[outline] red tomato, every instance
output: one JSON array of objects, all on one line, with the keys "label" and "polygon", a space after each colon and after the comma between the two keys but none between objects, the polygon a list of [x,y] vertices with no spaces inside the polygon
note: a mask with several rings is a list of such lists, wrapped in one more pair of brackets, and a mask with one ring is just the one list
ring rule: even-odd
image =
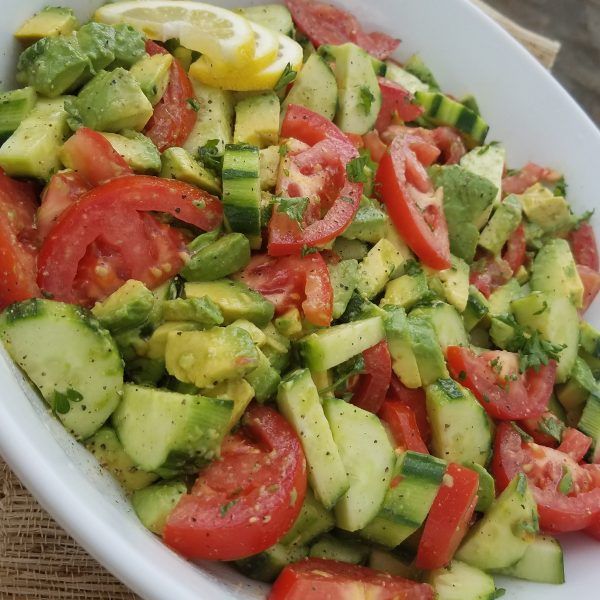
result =
[{"label": "red tomato", "polygon": [[581,309],[582,313],[586,311],[592,303],[600,290],[600,273],[586,266],[578,264],[577,267],[578,272],[584,286],[583,305]]},{"label": "red tomato", "polygon": [[381,139],[376,130],[372,130],[363,136],[364,145],[369,152],[372,160],[379,163],[387,148],[385,143]]},{"label": "red tomato", "polygon": [[378,81],[382,96],[382,102],[380,111],[375,125],[375,129],[380,132],[384,131],[393,121],[396,117],[402,121],[412,121],[423,115],[424,109],[419,105],[413,103],[413,97],[411,93],[400,85],[392,81],[378,76]]},{"label": "red tomato", "polygon": [[600,514],[594,519],[594,523],[585,529],[585,533],[586,533],[600,542]]},{"label": "red tomato", "polygon": [[493,291],[510,280],[513,274],[512,270],[507,261],[502,258],[487,255],[480,259],[472,265],[470,275],[470,283],[476,286],[485,297],[489,297]]},{"label": "red tomato", "polygon": [[502,190],[504,194],[522,194],[531,186],[540,181],[553,182],[557,181],[560,175],[550,169],[541,167],[539,165],[530,162],[524,166],[522,170],[513,175],[505,176],[502,181]]},{"label": "red tomato", "polygon": [[68,208],[50,232],[41,249],[38,261],[38,286],[54,298],[69,302],[87,303],[90,299],[77,297],[73,288],[77,276],[79,263],[84,257],[89,246],[98,241],[113,254],[120,254],[122,261],[122,275],[125,279],[134,278],[154,286],[173,276],[182,265],[182,248],[170,248],[169,261],[157,262],[159,252],[155,244],[161,237],[148,230],[149,225],[138,217],[139,212],[155,211],[168,213],[179,220],[204,230],[210,230],[220,225],[222,218],[222,206],[216,198],[197,188],[181,182],[145,176],[125,176],[93,189],[82,197],[80,201]]},{"label": "red tomato", "polygon": [[381,134],[381,138],[386,144],[390,144],[397,137],[410,140],[410,148],[416,155],[419,161],[426,167],[437,161],[441,153],[441,149],[437,146],[434,138],[433,131],[418,127],[409,127],[405,125],[391,125]]},{"label": "red tomato", "polygon": [[346,136],[355,147],[355,148],[360,149],[364,147],[364,142],[362,136],[358,135],[359,134],[345,133]]},{"label": "red tomato", "polygon": [[569,235],[569,240],[574,257],[577,264],[585,266],[596,271],[600,271],[600,264],[597,245],[595,235],[592,227],[588,221],[580,224],[578,228],[574,229]]},{"label": "red tomato", "polygon": [[581,462],[592,445],[592,439],[577,429],[569,427],[564,431],[561,442],[557,450],[570,456],[575,462]]},{"label": "red tomato", "polygon": [[323,44],[332,44],[337,45],[352,42],[366,50],[370,54],[383,61],[399,46],[399,40],[378,32],[366,34],[355,17],[347,12],[331,5],[310,0],[286,0],[287,5],[297,26],[310,40],[317,47]]},{"label": "red tomato", "polygon": [[419,544],[415,563],[418,568],[425,569],[435,569],[442,568],[450,562],[466,533],[477,503],[477,497],[479,478],[476,472],[470,469],[451,463],[448,467],[442,484],[439,489],[426,520]]},{"label": "red tomato", "polygon": [[2,283],[0,290],[0,309],[4,308],[11,303],[38,296],[40,292],[36,282],[36,255],[34,221],[35,212],[37,207],[35,190],[32,185],[14,180],[9,177],[0,169],[0,275]]},{"label": "red tomato", "polygon": [[426,443],[430,441],[431,435],[430,427],[427,415],[425,393],[423,388],[412,389],[408,388],[401,383],[394,373],[393,373],[388,394],[388,399],[399,402],[404,405],[408,406],[414,412],[419,432],[421,437]]},{"label": "red tomato", "polygon": [[377,413],[384,402],[387,391],[390,384],[391,374],[391,358],[388,347],[387,342],[384,340],[362,352],[365,366],[365,371],[359,378],[352,397],[352,403],[361,408],[370,412]]},{"label": "red tomato", "polygon": [[556,372],[556,361],[551,361],[536,372],[532,367],[522,375],[518,374],[518,370],[511,368],[508,373],[501,370],[509,361],[516,360],[515,354],[505,352],[489,352],[479,356],[466,347],[451,346],[447,350],[448,367],[453,378],[472,391],[488,414],[497,419],[525,419],[539,416],[546,410],[553,388]]},{"label": "red tomato", "polygon": [[287,421],[274,409],[252,403],[244,415],[241,430],[227,437],[222,445],[221,456],[202,470],[190,494],[184,495],[169,516],[164,532],[165,542],[188,559],[236,560],[261,552],[276,543],[291,527],[299,514],[306,492],[306,462],[299,439]]},{"label": "red tomato", "polygon": [[387,423],[391,431],[397,446],[402,449],[428,454],[429,451],[421,436],[414,411],[408,406],[396,400],[391,400],[387,399],[383,404],[378,414],[381,419]]},{"label": "red tomato", "polygon": [[86,127],[82,127],[64,143],[62,151],[66,158],[66,163],[71,168],[91,187],[97,186],[119,177],[132,174],[132,170],[122,157],[114,149],[108,140],[99,133]]},{"label": "red tomato", "polygon": [[386,205],[393,223],[402,237],[424,264],[438,270],[446,269],[451,267],[447,225],[440,196],[432,194],[432,186],[427,174],[410,145],[410,138],[397,136],[392,142],[389,151],[382,158],[377,172],[376,179],[383,201]]},{"label": "red tomato", "polygon": [[427,584],[421,584],[369,568],[328,559],[310,558],[285,567],[271,589],[268,600],[433,600],[434,596],[433,588]]},{"label": "red tomato", "polygon": [[36,219],[39,236],[40,241],[44,240],[51,229],[65,210],[70,206],[78,201],[82,195],[90,190],[91,186],[83,179],[79,173],[72,171],[65,171],[54,174],[51,178],[42,195],[41,204],[38,210]]},{"label": "red tomato", "polygon": [[[154,109],[153,115],[145,126],[144,132],[155,144],[161,153],[170,147],[183,145],[195,125],[197,115],[189,101],[195,99],[194,91],[190,80],[185,71],[177,59],[173,59],[169,74],[169,83],[163,96]],[[146,50],[150,55],[161,54],[167,54],[167,50],[149,39],[146,43]]]},{"label": "red tomato", "polygon": [[[578,465],[570,456],[554,449],[523,441],[517,431],[509,423],[500,423],[497,429],[492,464],[492,470],[499,491],[505,489],[513,477],[520,471],[524,472],[530,483],[538,507],[541,529],[552,532],[561,532],[581,530],[591,526],[600,515],[600,465]],[[558,487],[566,472],[570,473],[573,483],[570,491],[566,494],[561,492]]]},{"label": "red tomato", "polygon": [[526,256],[526,243],[525,230],[523,224],[521,223],[509,238],[506,244],[505,249],[502,255],[502,260],[506,262],[514,274],[516,273],[523,264]]},{"label": "red tomato", "polygon": [[541,416],[519,421],[519,426],[528,434],[533,438],[536,443],[551,447],[557,447],[559,442],[553,437],[543,431],[541,427],[541,423],[553,424],[558,431],[564,430],[564,424],[554,414],[549,411],[545,411]]},{"label": "red tomato", "polygon": [[447,165],[458,164],[460,160],[466,153],[466,147],[461,137],[456,130],[450,127],[445,126],[443,127],[438,127],[432,130],[433,139],[436,145],[440,150],[442,154],[442,163]]},{"label": "red tomato", "polygon": [[302,257],[292,256],[276,258],[263,254],[255,255],[240,275],[240,279],[253,289],[261,293],[275,305],[277,316],[293,308],[301,309],[308,320],[315,325],[327,326],[331,323],[333,306],[333,294],[327,266],[320,253],[313,253]]}]

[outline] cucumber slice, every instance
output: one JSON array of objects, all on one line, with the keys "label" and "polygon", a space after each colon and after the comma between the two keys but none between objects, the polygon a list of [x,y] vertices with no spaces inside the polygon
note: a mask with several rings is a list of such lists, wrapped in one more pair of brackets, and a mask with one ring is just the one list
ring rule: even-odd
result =
[{"label": "cucumber slice", "polygon": [[453,560],[448,566],[432,571],[428,577],[428,581],[434,588],[437,600],[493,600],[496,596],[496,590],[493,578],[484,572],[461,561]]},{"label": "cucumber slice", "polygon": [[168,482],[162,482],[137,491],[133,494],[131,499],[132,505],[139,519],[146,528],[158,535],[162,535],[168,516],[183,495],[187,493],[187,487],[183,482],[177,481],[172,481]]},{"label": "cucumber slice", "polygon": [[469,288],[469,293],[466,307],[462,315],[466,330],[469,332],[489,313],[489,304],[487,300],[475,286],[471,285]]},{"label": "cucumber slice", "polygon": [[301,546],[309,544],[319,536],[333,529],[335,525],[335,521],[331,512],[325,509],[319,500],[317,500],[310,488],[307,488],[305,499],[298,517],[292,527],[280,541],[280,543],[290,547],[292,545]]},{"label": "cucumber slice", "polygon": [[421,91],[425,92],[429,91],[429,86],[414,75],[410,73],[395,63],[387,60],[386,65],[386,72],[385,77],[390,80],[400,85],[414,95],[416,92]]},{"label": "cucumber slice", "polygon": [[0,93],[0,139],[4,139],[15,131],[21,122],[26,118],[33,108],[37,100],[37,96],[33,87],[26,87],[24,88]]},{"label": "cucumber slice", "polygon": [[328,264],[330,279],[333,290],[333,318],[337,319],[343,315],[351,298],[356,286],[358,271],[358,260],[350,259],[348,260],[342,260],[336,264]]},{"label": "cucumber slice", "polygon": [[328,534],[323,536],[310,548],[309,555],[311,557],[327,559],[353,564],[364,564],[367,560],[369,556],[369,549],[366,545],[350,540],[341,540]]},{"label": "cucumber slice", "polygon": [[277,544],[258,554],[245,559],[239,560],[234,563],[236,567],[241,573],[254,580],[270,583],[274,581],[282,570],[289,564],[301,561],[308,553],[308,548],[305,546],[293,545],[287,546],[278,542]]},{"label": "cucumber slice", "polygon": [[328,398],[323,401],[323,407],[349,480],[350,486],[335,506],[336,524],[342,529],[349,531],[356,531],[366,526],[377,514],[382,504],[391,479],[394,462],[394,452],[380,420],[373,414],[339,399]]},{"label": "cucumber slice", "polygon": [[[38,388],[44,398],[67,429],[78,439],[85,439],[96,432],[116,408],[119,403],[123,382],[123,366],[117,347],[109,334],[88,311],[80,307],[44,299],[32,299],[9,306],[0,317],[0,336],[13,360],[27,375]],[[56,340],[61,342],[61,350],[57,353]]]},{"label": "cucumber slice", "polygon": [[577,427],[584,433],[592,438],[592,445],[588,455],[591,461],[595,463],[600,459],[600,396],[591,393],[586,403]]},{"label": "cucumber slice", "polygon": [[477,463],[471,462],[466,462],[464,466],[476,472],[479,478],[478,493],[477,491],[478,501],[476,507],[476,511],[481,512],[486,512],[494,502],[495,498],[495,482],[492,476],[487,469]]},{"label": "cucumber slice", "polygon": [[394,372],[405,386],[414,389],[421,387],[422,383],[416,357],[412,349],[410,333],[406,313],[401,307],[390,305],[385,306],[386,315],[384,320],[386,336],[390,353],[392,360],[392,367]]},{"label": "cucumber slice", "polygon": [[444,303],[437,303],[431,306],[423,307],[416,309],[411,312],[411,316],[416,316],[425,318],[430,322],[435,330],[439,344],[444,352],[448,346],[468,346],[468,337],[462,320],[456,309],[451,305]]}]

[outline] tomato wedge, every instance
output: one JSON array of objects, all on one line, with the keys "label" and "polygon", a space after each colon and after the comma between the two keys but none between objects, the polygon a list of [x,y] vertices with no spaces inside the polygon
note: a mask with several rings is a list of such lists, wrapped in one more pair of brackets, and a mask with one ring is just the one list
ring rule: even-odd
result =
[{"label": "tomato wedge", "polygon": [[598,515],[590,526],[585,529],[585,533],[586,533],[600,542],[600,515]]},{"label": "tomato wedge", "polygon": [[352,397],[352,403],[363,409],[374,413],[378,412],[385,400],[391,378],[391,358],[386,340],[383,340],[374,346],[362,352],[365,366],[365,371],[359,378]]},{"label": "tomato wedge", "polygon": [[419,544],[415,563],[418,568],[425,569],[436,569],[441,568],[450,562],[467,531],[478,500],[477,494],[479,482],[479,477],[473,470],[451,463],[448,467],[442,484],[439,489],[426,520]]},{"label": "tomato wedge", "polygon": [[458,164],[467,151],[462,138],[455,129],[447,126],[442,126],[432,130],[432,136],[435,143],[441,152],[441,162],[447,165]]},{"label": "tomato wedge", "polygon": [[240,279],[253,289],[261,293],[275,305],[277,316],[282,314],[293,308],[301,309],[308,321],[317,326],[327,326],[331,323],[333,308],[333,292],[327,266],[320,253],[313,253],[303,257],[291,256],[276,258],[261,254],[255,255],[240,275]]},{"label": "tomato wedge", "polygon": [[594,231],[589,222],[583,222],[569,234],[569,241],[576,264],[582,265],[596,271],[600,271],[600,263],[596,239]]},{"label": "tomato wedge", "polygon": [[408,388],[402,384],[394,373],[391,379],[388,395],[388,400],[397,401],[411,409],[415,415],[416,421],[421,438],[427,443],[430,441],[431,437],[430,427],[427,415],[425,391],[421,388],[413,389]]},{"label": "tomato wedge", "polygon": [[502,255],[502,259],[506,262],[514,274],[515,274],[524,263],[526,255],[526,239],[524,225],[521,223],[507,241],[505,249]]},{"label": "tomato wedge", "polygon": [[439,270],[450,268],[451,264],[447,224],[440,197],[432,194],[432,185],[423,167],[412,148],[410,136],[398,136],[393,139],[388,152],[382,157],[375,180],[380,186],[380,193],[396,228],[413,252],[429,267]]},{"label": "tomato wedge", "polygon": [[487,255],[478,260],[472,265],[469,280],[471,284],[475,285],[486,298],[490,296],[493,291],[510,280],[513,274],[512,270],[507,261],[502,258]]},{"label": "tomato wedge", "polygon": [[[144,132],[155,144],[161,153],[170,147],[183,145],[195,125],[197,115],[189,101],[195,99],[194,89],[188,76],[178,60],[174,58],[170,69],[168,86],[163,96],[154,109],[153,115],[146,125]],[[150,40],[146,40],[146,51],[151,55],[168,53],[166,49]]]},{"label": "tomato wedge", "polygon": [[557,450],[569,456],[576,462],[582,461],[592,444],[592,439],[577,429],[569,427],[564,431],[561,442]]},{"label": "tomato wedge", "polygon": [[428,454],[429,451],[421,436],[414,411],[408,406],[396,400],[389,400],[385,400],[379,411],[378,416],[388,424],[396,444],[397,448]]},{"label": "tomato wedge", "polygon": [[424,110],[420,105],[413,103],[413,97],[410,92],[397,83],[382,77],[378,77],[379,86],[381,91],[382,99],[381,108],[374,128],[379,132],[384,131],[393,121],[395,117],[403,121],[413,121],[422,115]]},{"label": "tomato wedge", "polygon": [[584,286],[583,305],[581,309],[581,313],[584,313],[594,301],[600,289],[600,273],[584,265],[579,265],[578,263],[577,268],[578,272]]},{"label": "tomato wedge", "polygon": [[[592,526],[600,516],[600,465],[579,465],[568,455],[558,450],[523,441],[517,431],[509,423],[499,423],[496,433],[492,469],[499,491],[503,490],[520,470],[528,477],[538,507],[541,529],[552,532],[576,531]],[[568,472],[572,484],[561,491],[561,483]]]},{"label": "tomato wedge", "polygon": [[520,171],[512,175],[505,176],[502,181],[502,190],[504,194],[522,194],[530,187],[536,183],[541,181],[550,182],[556,182],[561,176],[557,173],[550,169],[542,167],[534,163],[530,162],[525,165]]},{"label": "tomato wedge", "polygon": [[214,461],[201,472],[190,494],[184,495],[169,516],[164,532],[164,541],[187,558],[221,560],[235,560],[261,552],[276,543],[290,528],[299,514],[306,491],[306,463],[299,439],[287,421],[274,409],[252,403],[244,415],[240,431],[227,437],[222,446],[220,459]]},{"label": "tomato wedge", "polygon": [[520,420],[518,424],[527,434],[531,436],[536,443],[551,447],[557,447],[559,443],[559,439],[555,439],[560,435],[553,436],[545,432],[549,430],[558,433],[564,430],[564,423],[550,411],[545,411],[541,416],[529,419]]},{"label": "tomato wedge", "polygon": [[175,274],[182,264],[181,248],[171,255],[172,261],[167,263],[157,263],[154,258],[155,252],[149,252],[147,231],[137,216],[138,212],[156,211],[170,214],[177,219],[204,230],[210,230],[220,225],[222,218],[222,206],[216,198],[197,188],[181,182],[145,176],[125,176],[95,188],[84,195],[80,200],[65,211],[44,242],[38,260],[38,284],[42,290],[56,299],[71,302],[87,303],[85,299],[76,296],[73,287],[77,275],[79,262],[83,259],[89,246],[101,238],[105,246],[120,253],[127,271],[127,278],[135,278],[154,286]]},{"label": "tomato wedge", "polygon": [[434,596],[433,588],[427,584],[422,584],[365,567],[327,559],[310,558],[285,567],[271,589],[267,600],[433,600]]},{"label": "tomato wedge", "polygon": [[371,130],[363,136],[364,146],[369,152],[371,159],[375,162],[380,162],[380,161],[387,149],[387,145],[382,141],[379,135],[376,130]]},{"label": "tomato wedge", "polygon": [[449,370],[454,379],[473,392],[488,414],[497,419],[525,419],[541,415],[546,409],[553,389],[556,373],[556,362],[551,360],[547,365],[542,365],[537,373],[532,367],[522,375],[518,375],[516,369],[506,373],[499,370],[509,362],[514,362],[512,353],[504,352],[489,352],[479,356],[466,347],[451,346],[447,350],[447,358]]}]

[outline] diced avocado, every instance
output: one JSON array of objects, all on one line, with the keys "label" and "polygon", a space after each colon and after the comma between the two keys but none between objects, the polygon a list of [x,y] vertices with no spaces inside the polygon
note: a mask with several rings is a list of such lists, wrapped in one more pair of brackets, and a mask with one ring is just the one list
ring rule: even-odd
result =
[{"label": "diced avocado", "polygon": [[390,305],[385,307],[386,315],[384,319],[385,331],[389,349],[392,360],[392,368],[394,372],[405,386],[413,389],[421,387],[422,383],[416,357],[413,351],[411,343],[410,334],[406,312],[401,307]]},{"label": "diced avocado", "polygon": [[294,29],[292,18],[290,12],[285,6],[278,4],[266,4],[264,5],[250,6],[234,9],[234,12],[241,14],[242,16],[267,28],[287,36],[292,36]]},{"label": "diced avocado", "polygon": [[379,203],[364,196],[363,196],[358,210],[349,226],[343,232],[343,237],[349,239],[356,239],[375,244],[385,236],[388,218],[384,211],[380,208]]},{"label": "diced avocado", "polygon": [[310,549],[309,556],[313,557],[334,560],[354,564],[364,564],[367,560],[369,556],[370,550],[368,546],[352,540],[342,540],[331,535],[327,534],[319,538],[319,539]]},{"label": "diced avocado", "polygon": [[561,196],[555,196],[553,192],[540,183],[536,183],[519,196],[524,212],[528,220],[539,227],[546,233],[557,233],[569,230],[573,226],[574,219],[569,206],[565,198]]},{"label": "diced avocado", "polygon": [[[405,262],[411,259],[414,259],[414,256],[409,248],[398,232],[391,219],[387,220],[386,230],[384,238],[392,244],[403,259],[403,262],[402,269]],[[401,274],[401,271],[393,274],[395,276]]]},{"label": "diced avocado", "polygon": [[262,329],[266,339],[264,345],[261,346],[261,350],[269,360],[274,369],[281,373],[287,368],[290,358],[289,352],[291,344],[290,340],[278,332],[273,323],[269,323]]},{"label": "diced avocado", "polygon": [[433,325],[439,344],[445,354],[447,346],[468,346],[468,337],[462,320],[455,307],[443,302],[436,302],[431,305],[420,307],[410,312],[411,316],[426,318]]},{"label": "diced avocado", "polygon": [[200,391],[201,395],[208,397],[233,401],[233,406],[228,427],[228,431],[238,424],[247,407],[255,395],[253,387],[244,379],[240,378],[222,382],[211,388],[206,388]]},{"label": "diced avocado", "polygon": [[532,290],[545,292],[551,294],[566,296],[579,308],[583,306],[584,286],[577,270],[574,258],[567,240],[557,238],[549,241],[540,249],[533,262],[530,284]]},{"label": "diced avocado", "polygon": [[488,298],[489,312],[490,317],[497,316],[506,314],[511,312],[511,302],[523,296],[521,288],[515,279],[511,279],[505,284],[499,287],[492,292]]},{"label": "diced avocado", "polygon": [[201,250],[193,254],[190,260],[181,271],[181,275],[188,281],[210,281],[220,279],[238,271],[246,266],[250,260],[250,245],[247,237],[240,233],[231,233],[222,237]]},{"label": "diced avocado", "polygon": [[480,230],[487,221],[491,210],[500,204],[502,181],[506,159],[506,151],[504,147],[497,143],[493,143],[486,146],[475,148],[462,157],[460,161],[460,166],[473,173],[490,181],[497,188],[497,194],[487,212],[482,213],[479,221],[475,223]]},{"label": "diced avocado", "polygon": [[380,239],[369,251],[367,255],[359,265],[358,270],[358,278],[356,287],[357,291],[367,298],[372,298],[382,291],[396,269],[404,263],[404,258],[388,240],[384,239]]},{"label": "diced avocado", "polygon": [[154,306],[155,298],[151,291],[141,282],[131,279],[126,282],[102,302],[97,302],[91,311],[101,324],[112,332],[127,329],[132,329],[141,325],[146,321]]},{"label": "diced avocado", "polygon": [[339,255],[342,260],[355,260],[359,261],[363,259],[368,252],[368,247],[366,243],[358,240],[349,240],[339,236],[335,241],[332,249]]},{"label": "diced avocado", "polygon": [[164,178],[170,178],[194,185],[213,194],[221,194],[221,182],[215,175],[196,160],[183,148],[175,147],[170,147],[163,152],[161,160],[162,164],[160,176]]},{"label": "diced avocado", "polygon": [[441,291],[446,301],[456,307],[459,312],[463,312],[467,305],[469,294],[469,267],[464,260],[455,256],[451,256],[451,268],[438,271],[425,267],[425,271],[428,277],[430,287],[433,289],[435,281],[439,281]]},{"label": "diced avocado", "polygon": [[470,332],[489,312],[489,303],[483,294],[474,286],[470,284],[469,289],[469,293],[466,307],[462,315],[466,330]]},{"label": "diced avocado", "polygon": [[[133,348],[133,358],[135,358],[136,353],[152,360],[161,360],[164,362],[166,346],[168,336],[171,332],[194,331],[201,329],[201,325],[197,323],[189,321],[170,321],[157,327],[145,344],[135,340],[133,341],[139,345]],[[117,340],[121,349],[120,336],[118,335]],[[124,356],[125,360],[129,361],[132,357]]]},{"label": "diced avocado", "polygon": [[143,92],[154,107],[163,97],[169,82],[169,78],[170,68],[174,57],[170,54],[158,54],[145,56],[131,67],[130,72],[139,84]]},{"label": "diced avocado", "polygon": [[158,475],[139,469],[126,453],[114,430],[108,426],[104,426],[85,442],[85,446],[94,456],[102,467],[106,468],[119,482],[127,492],[132,492],[146,487],[158,479]]},{"label": "diced avocado", "polygon": [[83,125],[99,131],[116,132],[126,129],[142,130],[154,112],[152,106],[142,91],[140,85],[128,71],[120,67],[110,71],[101,71],[90,81],[83,88],[77,97],[69,101],[66,106],[74,125]]},{"label": "diced avocado", "polygon": [[280,542],[261,552],[247,558],[235,561],[235,567],[243,574],[251,579],[267,583],[272,583],[287,565],[298,562],[305,558],[308,553],[308,547],[300,545],[285,545],[281,543]]},{"label": "diced avocado", "polygon": [[391,281],[386,285],[385,294],[380,303],[381,307],[389,304],[399,306],[408,310],[428,296],[430,292],[424,272],[422,270],[413,275],[404,275]]},{"label": "diced avocado", "polygon": [[92,75],[107,67],[114,61],[115,57],[114,49],[115,47],[115,30],[112,26],[95,22],[89,22],[81,27],[76,33],[76,37],[80,48],[83,53],[90,60]]},{"label": "diced avocado", "polygon": [[67,36],[77,28],[78,22],[72,9],[64,7],[52,6],[47,6],[26,21],[14,34],[17,39],[26,44],[30,44],[42,38],[62,36]]},{"label": "diced avocado", "polygon": [[279,373],[271,364],[269,360],[261,350],[257,349],[259,359],[258,366],[247,374],[245,378],[253,389],[257,401],[263,403],[271,399],[277,391],[281,378]]},{"label": "diced avocado", "polygon": [[152,141],[148,137],[137,131],[131,130],[124,130],[121,134],[109,133],[103,133],[103,135],[111,144],[116,151],[136,173],[147,174],[157,174],[161,169],[161,157],[158,150]]},{"label": "diced avocado", "polygon": [[427,581],[434,587],[436,600],[492,600],[497,597],[495,585],[493,578],[483,571],[458,560],[453,560],[446,566],[432,571],[428,574]]},{"label": "diced avocado", "polygon": [[295,338],[303,333],[302,315],[298,309],[294,307],[272,321],[278,332],[289,338]]},{"label": "diced avocado", "polygon": [[435,455],[449,462],[464,463],[475,463],[482,466],[486,464],[491,454],[492,435],[486,413],[483,408],[470,391],[449,378],[443,378],[425,388],[426,394],[427,415],[432,428],[432,447]]},{"label": "diced avocado", "polygon": [[249,334],[241,328],[231,326],[226,328],[218,327],[203,331],[173,332],[168,334],[165,352],[166,371],[184,383],[192,383],[200,388],[211,387],[222,381],[242,377],[258,366],[259,359],[257,350]]},{"label": "diced avocado", "polygon": [[209,327],[222,324],[224,320],[219,308],[209,297],[193,297],[191,298],[179,298],[164,301],[161,306],[161,315],[163,320],[170,321],[191,321],[203,327]]},{"label": "diced avocado", "polygon": [[587,363],[582,358],[577,357],[572,370],[568,381],[563,385],[558,387],[556,392],[561,405],[569,411],[581,406],[585,403],[591,393],[595,392],[600,394],[600,387]]},{"label": "diced avocado", "polygon": [[483,215],[488,215],[499,189],[487,179],[475,174],[460,166],[454,165],[447,167],[431,167],[430,172],[433,183],[437,188],[442,187],[444,196],[444,210],[448,226],[450,242],[450,249],[453,254],[469,263],[473,260],[479,237],[479,224]]},{"label": "diced avocado", "polygon": [[111,64],[111,68],[121,67],[125,68],[129,68],[146,55],[145,44],[145,37],[140,31],[129,25],[122,23],[114,26],[115,34],[115,48],[114,46],[115,61]]},{"label": "diced avocado", "polygon": [[479,245],[493,254],[498,255],[506,242],[519,225],[522,218],[522,210],[521,205],[516,195],[509,195],[497,208],[488,223],[481,232],[479,239]]},{"label": "diced avocado", "polygon": [[48,179],[55,172],[61,168],[59,157],[59,152],[68,131],[67,120],[67,114],[64,108],[64,97],[48,100],[39,100],[30,113],[20,124],[12,135],[4,143],[0,149],[0,166],[9,176],[28,177],[43,179]]},{"label": "diced avocado", "polygon": [[196,155],[199,149],[211,140],[218,140],[218,149],[221,153],[225,145],[231,143],[233,138],[234,102],[232,92],[210,87],[192,79],[194,94],[199,105],[199,109],[196,115],[196,122],[183,146],[191,155]]},{"label": "diced avocado", "polygon": [[591,355],[597,358],[600,358],[600,331],[589,323],[582,320],[580,323],[580,345],[582,349]]},{"label": "diced avocado", "polygon": [[121,403],[113,415],[112,422],[125,450],[137,466],[145,470],[155,472],[164,477],[170,477],[182,472],[197,473],[199,467],[218,456],[221,442],[227,430],[234,402],[197,395],[187,395],[160,389],[125,384]]},{"label": "diced avocado", "polygon": [[18,60],[16,78],[19,83],[31,86],[40,94],[49,97],[56,97],[73,90],[83,82],[82,78],[90,68],[89,58],[81,51],[75,35],[62,37],[50,37],[41,39],[22,52]]},{"label": "diced avocado", "polygon": [[518,270],[513,274],[518,283],[523,286],[529,282],[530,277],[530,273],[524,265],[521,265]]},{"label": "diced avocado", "polygon": [[[269,190],[274,188],[276,184],[280,158],[279,150],[280,146],[276,145],[272,145],[262,149],[259,152],[259,160],[260,180],[261,190]],[[261,222],[268,222],[268,219],[261,220]]]},{"label": "diced avocado", "polygon": [[386,78],[400,85],[414,95],[418,91],[429,91],[429,86],[414,75],[401,67],[393,61],[386,61]]},{"label": "diced avocado", "polygon": [[333,320],[342,316],[355,289],[357,283],[358,273],[358,262],[355,260],[343,260],[336,264],[328,264],[331,285],[333,290]]},{"label": "diced avocado", "polygon": [[476,507],[476,512],[486,512],[493,503],[496,497],[495,488],[495,483],[494,479],[488,470],[478,463],[472,462],[466,462],[464,466],[476,472],[479,478],[478,492],[477,493],[478,499]]},{"label": "diced avocado", "polygon": [[235,107],[235,120],[234,143],[247,143],[262,148],[272,145],[277,144],[279,137],[279,125],[280,105],[278,97],[274,92],[270,91],[252,96],[239,101]]},{"label": "diced avocado", "polygon": [[0,93],[0,140],[4,140],[15,131],[20,124],[29,114],[35,105],[37,98],[36,92],[33,87],[29,86],[24,88]]},{"label": "diced avocado", "polygon": [[433,73],[418,54],[414,54],[404,63],[404,70],[418,78],[421,81],[427,85],[430,90],[439,90],[440,87]]},{"label": "diced avocado", "polygon": [[377,316],[383,318],[387,315],[384,309],[371,302],[355,290],[352,295],[348,303],[345,311],[338,321],[340,321],[345,323],[362,320]]},{"label": "diced avocado", "polygon": [[264,346],[267,342],[267,336],[263,330],[262,330],[253,323],[247,320],[243,319],[238,319],[232,323],[233,326],[241,328],[248,332],[253,341],[254,344],[259,347]]},{"label": "diced avocado", "polygon": [[210,282],[189,282],[185,284],[185,293],[188,298],[207,296],[220,308],[226,324],[241,318],[249,320],[258,326],[263,327],[273,318],[274,306],[260,294],[252,290],[242,283],[224,279]]},{"label": "diced avocado", "polygon": [[539,529],[537,507],[526,477],[523,473],[518,473],[508,486],[500,495],[481,520],[470,531],[455,556],[459,560],[482,570],[494,570],[509,567],[521,559],[532,542]]},{"label": "diced avocado", "polygon": [[408,327],[412,350],[416,359],[421,380],[423,385],[428,385],[435,382],[438,378],[448,378],[448,373],[444,357],[433,326],[427,319],[412,315],[408,317]]},{"label": "diced avocado", "polygon": [[137,357],[126,362],[125,369],[126,379],[132,383],[145,386],[157,386],[166,375],[164,359],[153,359],[146,357]]},{"label": "diced avocado", "polygon": [[167,482],[162,482],[137,491],[132,496],[131,501],[134,509],[139,519],[146,528],[158,535],[162,535],[168,517],[170,513],[178,503],[181,497],[187,493],[187,488],[184,482],[177,481],[171,481]]}]

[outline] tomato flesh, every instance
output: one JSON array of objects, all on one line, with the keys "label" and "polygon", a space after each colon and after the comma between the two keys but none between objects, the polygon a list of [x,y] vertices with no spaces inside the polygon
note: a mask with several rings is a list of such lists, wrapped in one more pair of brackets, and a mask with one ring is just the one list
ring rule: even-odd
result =
[{"label": "tomato flesh", "polygon": [[391,359],[387,342],[388,341],[384,340],[374,346],[362,352],[365,366],[365,372],[360,376],[352,397],[352,403],[361,408],[370,412],[377,413],[384,402],[390,383],[392,370]]},{"label": "tomato flesh", "polygon": [[584,265],[577,264],[577,270],[584,287],[583,304],[581,309],[581,313],[584,313],[594,301],[600,289],[600,273]]},{"label": "tomato flesh", "polygon": [[401,383],[394,373],[391,379],[388,397],[389,400],[397,401],[402,404],[408,406],[414,413],[420,436],[427,444],[431,438],[431,432],[427,414],[425,391],[421,388],[412,389],[408,388]]},{"label": "tomato flesh", "polygon": [[424,111],[422,107],[412,102],[413,98],[411,93],[400,85],[392,81],[382,77],[378,77],[379,86],[381,91],[382,99],[381,108],[375,126],[375,130],[379,132],[384,131],[393,121],[395,117],[403,121],[413,121],[422,115]]},{"label": "tomato flesh", "polygon": [[577,429],[569,427],[563,433],[561,442],[557,449],[559,451],[571,457],[574,461],[578,463],[583,460],[583,459],[592,445],[592,439]]},{"label": "tomato flesh", "polygon": [[518,173],[511,175],[505,176],[502,181],[502,190],[504,194],[523,194],[529,188],[536,183],[541,181],[554,182],[558,180],[559,176],[557,173],[549,169],[530,162],[523,167]]},{"label": "tomato flesh", "polygon": [[507,242],[506,247],[502,255],[502,259],[506,262],[514,274],[515,274],[524,263],[526,256],[526,241],[524,225],[521,223],[513,233]]},{"label": "tomato flesh", "polygon": [[421,436],[414,410],[400,401],[387,399],[384,403],[379,411],[378,415],[389,426],[397,447],[403,450],[408,450],[425,454],[429,453],[427,446]]},{"label": "tomato flesh", "polygon": [[596,239],[592,226],[587,221],[581,224],[569,234],[569,240],[576,264],[582,265],[596,271],[600,271],[600,263]]}]

